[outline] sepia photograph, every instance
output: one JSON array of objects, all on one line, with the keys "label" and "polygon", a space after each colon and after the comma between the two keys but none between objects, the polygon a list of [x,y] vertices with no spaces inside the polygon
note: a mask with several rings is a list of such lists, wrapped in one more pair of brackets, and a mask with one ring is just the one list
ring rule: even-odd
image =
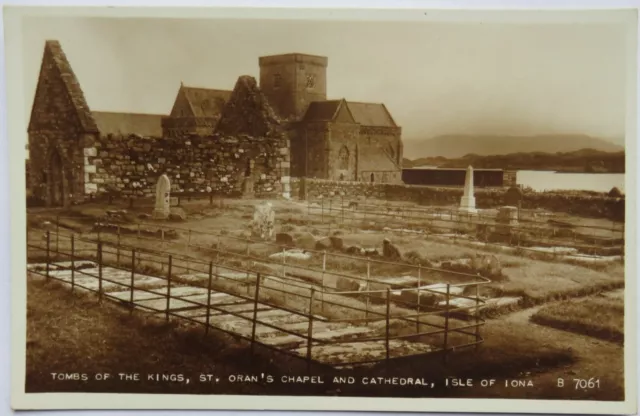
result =
[{"label": "sepia photograph", "polygon": [[[633,10],[578,12],[421,12],[321,12],[232,14],[132,11],[122,8],[95,11],[5,8],[7,52],[15,79],[7,97],[14,211],[12,292],[14,408],[116,408],[116,394],[145,397],[144,408],[400,410],[435,410],[442,399],[450,411],[534,411],[591,413],[636,412],[635,204],[636,118],[637,12]],[[487,399],[487,408],[469,405],[458,399]]]}]

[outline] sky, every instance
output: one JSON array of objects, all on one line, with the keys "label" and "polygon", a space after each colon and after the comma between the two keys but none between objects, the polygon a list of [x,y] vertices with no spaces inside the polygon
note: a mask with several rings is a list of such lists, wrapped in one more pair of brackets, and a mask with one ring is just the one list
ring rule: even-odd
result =
[{"label": "sky", "polygon": [[45,39],[60,41],[92,110],[169,114],[181,81],[186,85],[231,90],[239,75],[259,75],[258,56],[295,52],[327,56],[328,98],[345,98],[355,101],[383,102],[401,127],[404,141],[450,134],[509,135],[554,134],[586,134],[623,145],[625,130],[626,31],[622,25],[613,23],[565,24],[526,24],[482,23],[247,20],[125,19],[73,17],[26,17],[23,26],[23,67],[26,121],[29,116],[37,81]]}]

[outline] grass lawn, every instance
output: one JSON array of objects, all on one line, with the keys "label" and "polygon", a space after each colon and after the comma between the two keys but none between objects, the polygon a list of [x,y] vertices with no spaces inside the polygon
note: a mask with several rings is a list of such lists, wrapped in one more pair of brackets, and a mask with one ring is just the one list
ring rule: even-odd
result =
[{"label": "grass lawn", "polygon": [[604,297],[589,297],[581,299],[573,299],[545,305],[531,318],[536,323],[611,341],[624,343],[624,310],[623,299]]},{"label": "grass lawn", "polygon": [[[405,235],[399,236],[379,231],[353,233],[345,230],[345,245],[356,244],[381,248],[382,240],[389,236],[402,253],[416,253],[422,258],[434,262],[470,257],[476,254],[493,254],[500,260],[505,279],[483,287],[483,294],[491,296],[523,296],[523,305],[533,305],[552,300],[584,295],[624,286],[624,264],[610,264],[606,266],[589,267],[556,261],[548,261],[486,250],[481,250],[452,243],[430,240],[418,235]],[[240,236],[247,231],[247,226],[252,214],[252,205],[256,201],[228,200],[222,206],[201,201],[185,202],[182,207],[189,213],[187,221],[164,224],[183,228],[188,231],[179,231],[176,239],[162,243],[148,238],[136,239],[135,235],[122,236],[122,242],[150,249],[162,249],[199,258],[207,262],[215,259],[210,249],[196,249],[193,244],[213,249],[219,239],[197,231],[220,232]],[[60,215],[67,218],[63,222],[84,235],[95,238],[97,233],[90,233],[92,224],[108,209],[122,208],[127,210],[131,228],[135,228],[138,214],[150,212],[151,206],[137,206],[130,210],[127,206],[109,206],[88,204],[74,208],[70,211],[61,211]],[[295,225],[293,219],[304,219],[306,208],[302,203],[287,201],[274,201],[277,213],[277,228],[288,227],[303,232],[313,232],[314,223]],[[365,277],[367,272],[366,260],[356,261],[348,258],[332,256],[330,251],[326,261],[327,270]],[[397,266],[372,262],[370,272],[372,277],[400,276],[404,274],[418,275],[415,265]],[[221,237],[223,250],[246,254],[247,243],[229,238]],[[257,258],[264,258],[279,249],[260,243],[250,244],[251,254]],[[422,280],[423,284],[444,282],[452,277],[435,272],[423,271]],[[322,255],[316,255],[309,261],[299,264],[317,269],[322,268]],[[39,237],[42,220],[32,216],[30,211],[30,233],[38,233]],[[115,242],[116,235],[103,232],[101,238]],[[49,210],[35,210],[35,214],[43,214],[55,217],[55,213]],[[247,262],[240,259],[238,264]],[[292,265],[299,262],[291,261]]]}]

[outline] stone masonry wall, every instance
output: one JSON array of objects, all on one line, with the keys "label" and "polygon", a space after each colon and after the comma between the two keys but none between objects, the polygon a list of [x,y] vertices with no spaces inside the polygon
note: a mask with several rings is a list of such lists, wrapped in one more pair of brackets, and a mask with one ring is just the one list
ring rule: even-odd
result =
[{"label": "stone masonry wall", "polygon": [[179,138],[155,138],[151,139],[134,136],[125,137],[103,136],[92,147],[84,149],[85,159],[85,188],[88,193],[108,193],[126,196],[154,196],[157,179],[163,172],[170,177],[173,192],[212,192],[218,194],[239,195],[246,174],[253,178],[255,196],[282,195],[288,188],[288,176],[282,175],[288,172],[290,160],[287,139],[261,138],[242,135],[236,137],[222,136]]},{"label": "stone masonry wall", "polygon": [[[335,196],[344,196],[350,199],[372,198],[399,201],[405,201],[428,205],[454,205],[458,204],[463,193],[463,188],[444,188],[397,184],[389,184],[358,182],[346,182],[312,179],[297,178],[292,181],[292,195],[300,199],[305,191],[307,199],[325,198]],[[610,197],[605,194],[588,193],[546,192],[523,192],[522,209],[534,209],[539,208],[568,213],[593,217],[604,217],[622,221],[625,217],[625,199]],[[492,208],[505,205],[506,188],[484,188],[475,190],[476,204],[478,208]]]}]

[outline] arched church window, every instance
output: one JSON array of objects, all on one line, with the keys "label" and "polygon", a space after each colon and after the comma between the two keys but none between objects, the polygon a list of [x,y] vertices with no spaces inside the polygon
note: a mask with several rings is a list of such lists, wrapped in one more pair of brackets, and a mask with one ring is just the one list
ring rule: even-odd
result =
[{"label": "arched church window", "polygon": [[342,170],[347,170],[349,166],[349,152],[346,146],[344,146],[340,149],[339,154],[339,169]]}]

